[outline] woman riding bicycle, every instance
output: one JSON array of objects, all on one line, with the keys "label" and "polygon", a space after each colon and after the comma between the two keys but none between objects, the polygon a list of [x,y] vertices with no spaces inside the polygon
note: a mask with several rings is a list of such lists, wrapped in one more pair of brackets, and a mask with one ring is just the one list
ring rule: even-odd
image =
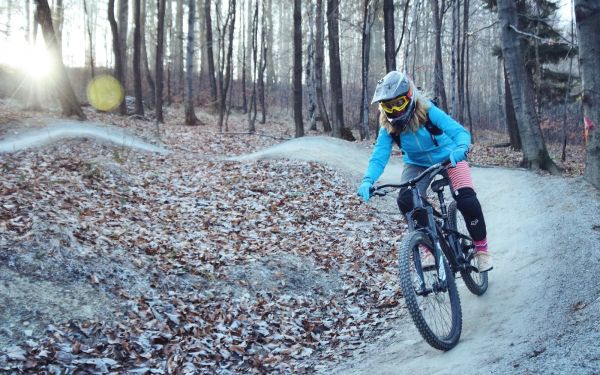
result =
[{"label": "woman riding bicycle", "polygon": [[[381,175],[390,157],[394,140],[400,145],[403,152],[404,167],[401,178],[403,183],[417,176],[428,167],[434,164],[450,160],[451,164],[447,170],[454,199],[465,220],[469,234],[473,238],[476,249],[475,256],[479,272],[484,272],[492,269],[491,257],[488,251],[484,216],[475,192],[469,167],[466,161],[471,141],[471,135],[465,128],[423,96],[416,88],[408,76],[393,70],[380,80],[376,88],[372,103],[379,103],[381,128],[358,193],[365,201],[369,200],[371,187]],[[406,189],[401,189],[397,201],[400,210],[405,215],[413,209],[412,194]],[[417,185],[423,197],[431,179],[425,178]],[[426,216],[417,220],[420,225],[425,226]]]}]

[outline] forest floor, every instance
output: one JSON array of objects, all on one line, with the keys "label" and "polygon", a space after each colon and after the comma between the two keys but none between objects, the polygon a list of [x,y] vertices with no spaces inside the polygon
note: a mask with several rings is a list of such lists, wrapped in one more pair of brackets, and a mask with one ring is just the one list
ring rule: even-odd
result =
[{"label": "forest floor", "polygon": [[[546,176],[511,168],[474,168],[474,177],[486,215],[497,260],[487,296],[474,299],[462,286],[464,332],[459,346],[447,354],[434,351],[423,342],[407,316],[399,290],[395,251],[406,229],[391,198],[363,204],[354,193],[368,159],[370,141],[350,143],[322,136],[281,142],[293,136],[293,125],[282,118],[257,127],[260,134],[245,134],[246,116],[232,115],[228,134],[219,134],[214,115],[197,113],[204,125],[189,128],[169,109],[158,141],[153,122],[85,110],[95,126],[139,139],[139,145],[168,149],[169,153],[151,152],[95,137],[67,138],[38,147],[0,155],[0,370],[33,372],[75,369],[96,372],[166,373],[329,372],[379,373],[446,372],[450,366],[464,373],[505,372],[600,372],[600,354],[596,348],[600,310],[600,283],[591,271],[598,267],[599,195],[578,177],[584,164],[581,146],[568,148],[569,160],[563,166],[569,178]],[[63,121],[58,114],[27,112],[0,102],[0,140],[15,139],[47,125],[78,128],[87,125]],[[470,156],[474,165],[512,167],[521,159],[518,152],[492,146],[502,138],[484,132]],[[400,163],[392,163],[383,178],[397,178]]]}]

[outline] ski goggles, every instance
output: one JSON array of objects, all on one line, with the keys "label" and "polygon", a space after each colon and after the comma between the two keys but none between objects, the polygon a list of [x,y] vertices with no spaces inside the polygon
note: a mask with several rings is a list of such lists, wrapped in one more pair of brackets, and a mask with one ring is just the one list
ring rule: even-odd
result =
[{"label": "ski goggles", "polygon": [[400,96],[388,101],[380,102],[381,107],[386,114],[393,115],[398,115],[402,113],[406,108],[410,104],[412,95],[412,89],[405,95]]}]

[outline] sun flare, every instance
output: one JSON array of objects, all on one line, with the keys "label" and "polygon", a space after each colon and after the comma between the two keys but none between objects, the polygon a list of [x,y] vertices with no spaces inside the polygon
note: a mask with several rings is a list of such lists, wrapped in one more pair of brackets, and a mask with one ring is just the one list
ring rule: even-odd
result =
[{"label": "sun flare", "polygon": [[43,41],[38,40],[34,45],[30,44],[25,41],[3,41],[2,51],[9,51],[3,56],[0,62],[22,71],[25,74],[35,79],[43,79],[48,77],[53,68],[53,64],[49,53]]}]

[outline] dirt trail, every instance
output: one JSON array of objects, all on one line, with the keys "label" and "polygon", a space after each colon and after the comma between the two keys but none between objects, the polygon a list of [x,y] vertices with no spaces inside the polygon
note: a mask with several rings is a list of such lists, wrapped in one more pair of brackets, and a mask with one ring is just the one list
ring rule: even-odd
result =
[{"label": "dirt trail", "polygon": [[[466,374],[511,373],[541,373],[598,374],[600,369],[600,282],[595,272],[600,266],[600,193],[582,180],[540,176],[530,172],[497,168],[473,168],[473,176],[487,221],[490,245],[494,255],[495,269],[490,273],[490,290],[482,297],[474,297],[459,281],[463,315],[463,328],[461,340],[457,347],[446,354],[432,349],[421,338],[409,317],[389,323],[388,333],[368,343],[366,347],[324,373],[357,374],[367,373],[388,374],[443,374],[451,372]],[[339,170],[358,183],[368,162],[370,150],[358,145],[326,137],[305,137],[236,159],[279,158],[311,160],[325,163]],[[117,131],[104,128],[84,132],[66,124],[57,127],[56,137],[78,136],[97,137],[137,147],[151,147],[153,152],[163,150],[127,137]],[[41,130],[31,134],[0,141],[0,152],[9,152],[20,147],[30,147],[53,139],[49,130]],[[396,159],[389,164],[382,180],[395,181],[400,175],[402,165]],[[383,212],[388,212],[396,207],[384,207]],[[65,126],[70,133],[62,134]],[[368,203],[380,207],[377,202]]]},{"label": "dirt trail", "polygon": [[[449,352],[443,353],[429,347],[421,338],[409,317],[390,324],[388,333],[334,368],[327,371],[343,374],[364,373],[391,374],[417,373],[444,374],[451,370],[456,373],[472,373],[509,372],[578,373],[585,374],[600,373],[600,349],[596,348],[600,337],[598,322],[600,315],[600,283],[593,271],[599,268],[600,220],[600,194],[581,179],[567,179],[537,175],[526,171],[495,168],[473,168],[473,177],[486,218],[489,243],[494,255],[495,268],[490,274],[490,288],[482,298],[471,295],[461,281],[459,285],[463,314],[463,330],[459,345]],[[369,157],[369,150],[343,141],[320,137],[309,137],[288,142],[246,157],[251,158],[285,158],[320,161],[345,171],[359,182]],[[385,179],[397,179],[401,170],[400,164],[388,164]]]}]

